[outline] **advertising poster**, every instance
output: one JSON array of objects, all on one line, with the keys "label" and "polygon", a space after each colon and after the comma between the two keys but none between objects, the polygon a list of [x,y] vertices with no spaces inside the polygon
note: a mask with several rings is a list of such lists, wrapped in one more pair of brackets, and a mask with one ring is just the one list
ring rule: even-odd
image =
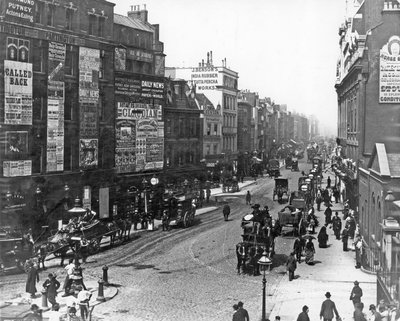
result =
[{"label": "advertising poster", "polygon": [[80,47],[79,51],[79,94],[80,122],[80,168],[92,168],[98,166],[98,112],[99,90],[100,51],[92,48]]},{"label": "advertising poster", "polygon": [[63,171],[64,167],[64,90],[64,71],[66,48],[64,44],[50,42],[49,44],[48,57],[48,91],[47,130],[46,168],[47,172]]},{"label": "advertising poster", "polygon": [[120,48],[115,48],[115,70],[120,71],[125,71],[126,69],[126,49]]},{"label": "advertising poster", "polygon": [[5,2],[5,12],[4,16],[6,21],[19,23],[27,25],[32,25],[34,21],[35,5],[35,1],[33,0],[28,1],[14,0],[1,0]]},{"label": "advertising poster", "polygon": [[379,87],[379,103],[400,103],[400,37],[396,36],[392,36],[389,40],[387,44],[384,45],[380,51],[380,64]]},{"label": "advertising poster", "polygon": [[98,139],[80,139],[80,143],[79,152],[80,157],[79,166],[82,168],[92,168],[97,166],[98,164]]},{"label": "advertising poster", "polygon": [[30,160],[21,160],[19,161],[4,161],[3,164],[3,176],[6,177],[28,176],[32,175],[32,161]]},{"label": "advertising poster", "polygon": [[140,97],[141,93],[141,82],[140,80],[122,77],[117,77],[116,75],[115,80],[115,94],[118,95],[122,95],[126,97],[131,97],[133,96]]},{"label": "advertising poster", "polygon": [[107,218],[110,216],[109,213],[109,188],[100,188],[99,191],[99,217],[100,219]]},{"label": "advertising poster", "polygon": [[7,155],[27,155],[28,153],[28,132],[26,131],[9,131],[5,132],[5,138],[6,142],[5,153]]},{"label": "advertising poster", "polygon": [[165,75],[165,56],[161,56],[157,55],[155,57],[155,75],[164,77],[163,76]]},{"label": "advertising poster", "polygon": [[4,60],[4,87],[5,103],[4,107],[5,111],[4,120],[4,124],[21,125],[32,125],[32,64],[23,62]]},{"label": "advertising poster", "polygon": [[143,97],[160,99],[164,99],[164,82],[146,80],[142,80],[141,83],[141,96]]}]

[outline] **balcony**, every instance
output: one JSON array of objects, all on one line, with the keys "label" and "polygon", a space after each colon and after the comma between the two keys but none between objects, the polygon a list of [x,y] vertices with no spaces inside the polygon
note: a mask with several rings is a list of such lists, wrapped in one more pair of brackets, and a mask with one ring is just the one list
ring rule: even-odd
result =
[{"label": "balcony", "polygon": [[237,133],[237,128],[235,127],[223,127],[222,130],[223,135],[236,135]]}]

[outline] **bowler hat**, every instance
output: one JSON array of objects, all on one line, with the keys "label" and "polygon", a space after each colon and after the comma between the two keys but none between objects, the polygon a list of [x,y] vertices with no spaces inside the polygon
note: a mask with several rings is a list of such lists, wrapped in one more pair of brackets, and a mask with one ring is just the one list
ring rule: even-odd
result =
[{"label": "bowler hat", "polygon": [[376,306],[373,304],[372,303],[369,307],[369,310],[376,310]]},{"label": "bowler hat", "polygon": [[358,281],[354,281],[354,285],[359,285],[359,282]]},{"label": "bowler hat", "polygon": [[239,306],[237,307],[243,307],[243,302],[241,301],[239,301],[237,305]]},{"label": "bowler hat", "polygon": [[328,298],[332,297],[331,296],[330,292],[326,292],[325,296]]}]

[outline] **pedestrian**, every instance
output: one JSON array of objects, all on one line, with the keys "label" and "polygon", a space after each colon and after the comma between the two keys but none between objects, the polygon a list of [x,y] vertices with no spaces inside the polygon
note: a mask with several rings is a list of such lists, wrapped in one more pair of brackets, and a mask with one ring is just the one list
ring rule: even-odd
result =
[{"label": "pedestrian", "polygon": [[294,252],[291,252],[289,256],[287,261],[286,266],[289,276],[289,281],[292,281],[294,278],[294,273],[297,267],[296,261],[295,254]]},{"label": "pedestrian", "polygon": [[321,228],[317,237],[319,245],[319,248],[327,248],[327,244],[329,236],[328,235],[326,231],[326,227],[324,224]]},{"label": "pedestrian", "polygon": [[241,320],[239,318],[238,309],[238,305],[236,304],[234,304],[233,307],[234,312],[232,317],[232,321],[237,321]]},{"label": "pedestrian", "polygon": [[340,193],[338,189],[337,189],[335,185],[333,188],[333,195],[335,199],[335,200],[336,205],[339,201]]},{"label": "pedestrian", "polygon": [[331,180],[330,176],[328,176],[327,181],[327,188],[330,188],[331,186]]},{"label": "pedestrian", "polygon": [[335,215],[332,220],[332,223],[334,234],[337,240],[340,240],[340,232],[342,227],[342,223],[340,217],[338,216],[338,212],[335,212]]},{"label": "pedestrian", "polygon": [[315,264],[314,263],[314,260],[315,248],[311,238],[309,238],[308,241],[305,246],[305,260],[306,264],[311,265]]},{"label": "pedestrian", "polygon": [[297,321],[310,321],[310,319],[308,315],[309,309],[307,305],[304,305],[302,309],[302,311],[298,316]]},{"label": "pedestrian", "polygon": [[61,321],[62,319],[62,315],[63,315],[59,310],[60,306],[58,303],[53,306],[52,307],[51,311],[46,312],[46,318],[48,318],[48,321]]},{"label": "pedestrian", "polygon": [[356,281],[354,281],[354,286],[351,292],[350,297],[350,301],[351,299],[355,308],[356,304],[361,302],[361,298],[363,295],[363,293],[361,287],[360,288],[359,283],[356,279]]},{"label": "pedestrian", "polygon": [[356,264],[355,267],[357,269],[361,268],[361,259],[362,245],[362,241],[361,237],[360,237],[356,239],[354,243],[355,253]]},{"label": "pedestrian", "polygon": [[321,209],[321,204],[323,200],[321,194],[317,194],[316,200],[317,206],[317,210],[320,211]]},{"label": "pedestrian", "polygon": [[296,239],[293,246],[294,254],[295,252],[296,258],[298,263],[301,263],[301,258],[304,247],[304,240],[301,235],[302,234],[299,234]]},{"label": "pedestrian", "polygon": [[238,309],[239,319],[237,320],[244,321],[249,321],[249,315],[247,310],[243,308],[243,303],[244,302],[240,301],[238,303]]},{"label": "pedestrian", "polygon": [[37,269],[36,264],[32,263],[34,262],[30,260],[26,263],[27,272],[26,291],[26,292],[30,294],[31,298],[34,298],[37,291],[36,286],[36,282],[39,282],[39,274]]},{"label": "pedestrian", "polygon": [[162,221],[162,231],[168,231],[169,229],[169,219],[168,210],[164,210],[163,212]]},{"label": "pedestrian", "polygon": [[250,205],[251,203],[251,196],[250,191],[247,191],[246,198],[246,205]]},{"label": "pedestrian", "polygon": [[22,319],[29,320],[42,320],[42,311],[37,304],[32,304],[30,308],[31,312]]},{"label": "pedestrian", "polygon": [[60,285],[59,281],[57,280],[55,275],[49,272],[48,277],[44,283],[43,282],[43,287],[46,291],[48,301],[51,303],[51,304],[53,308],[57,303],[56,301],[57,291],[59,289]]},{"label": "pedestrian", "polygon": [[379,304],[378,307],[378,312],[379,312],[381,316],[381,320],[384,321],[389,321],[389,311],[386,305],[384,303],[383,305]]},{"label": "pedestrian", "polygon": [[77,296],[77,300],[79,305],[80,310],[80,314],[82,321],[86,321],[88,319],[89,313],[89,302],[92,295],[89,291],[85,290],[81,285],[78,287],[79,292]]},{"label": "pedestrian", "polygon": [[211,193],[211,191],[209,187],[207,187],[206,192],[206,201],[208,204],[210,199]]},{"label": "pedestrian", "polygon": [[341,237],[343,245],[343,251],[348,251],[348,229],[345,227],[342,232],[342,236]]},{"label": "pedestrian", "polygon": [[204,200],[205,196],[204,189],[202,188],[200,189],[200,193],[199,197],[200,201],[199,207],[202,207],[203,205]]},{"label": "pedestrian", "polygon": [[354,305],[355,309],[353,315],[354,321],[367,321],[367,319],[364,313],[363,312],[364,305],[361,301],[360,303],[357,303]]},{"label": "pedestrian", "polygon": [[75,315],[77,314],[75,313],[77,312],[76,307],[72,307],[68,310],[68,314],[67,319],[69,321],[81,321],[79,317]]},{"label": "pedestrian", "polygon": [[328,206],[325,211],[324,213],[325,217],[325,225],[327,226],[331,224],[332,224],[332,211],[330,207],[331,206]]},{"label": "pedestrian", "polygon": [[346,221],[346,224],[348,227],[349,238],[353,239],[355,234],[356,226],[356,224],[355,219],[353,214],[354,212],[353,210],[352,213],[351,213]]},{"label": "pedestrian", "polygon": [[376,310],[376,306],[373,304],[372,303],[369,307],[370,314],[369,315],[368,320],[371,321],[381,321],[382,318],[381,317],[380,313]]},{"label": "pedestrian", "polygon": [[326,300],[324,300],[321,306],[320,317],[320,319],[323,319],[323,321],[331,321],[333,318],[335,313],[336,319],[340,319],[340,317],[335,304],[330,298],[331,296],[330,292],[326,292],[325,296],[326,298]]},{"label": "pedestrian", "polygon": [[66,276],[63,287],[64,291],[63,297],[68,296],[69,294],[72,282],[73,281],[71,277],[72,276],[74,271],[75,265],[73,262],[74,261],[72,257],[71,259],[70,257],[68,265],[66,265],[64,269],[65,269],[67,273]]},{"label": "pedestrian", "polygon": [[280,316],[275,316],[275,321],[280,321],[281,320]]}]

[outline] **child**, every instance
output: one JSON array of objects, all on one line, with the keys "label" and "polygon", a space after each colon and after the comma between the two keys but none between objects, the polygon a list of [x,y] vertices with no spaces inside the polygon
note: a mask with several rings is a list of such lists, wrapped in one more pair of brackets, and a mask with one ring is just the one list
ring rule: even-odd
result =
[{"label": "child", "polygon": [[47,298],[50,303],[51,303],[52,307],[58,303],[56,301],[57,291],[60,286],[60,283],[52,273],[49,273],[48,275],[48,279],[44,282],[43,287],[46,290],[47,294]]}]

